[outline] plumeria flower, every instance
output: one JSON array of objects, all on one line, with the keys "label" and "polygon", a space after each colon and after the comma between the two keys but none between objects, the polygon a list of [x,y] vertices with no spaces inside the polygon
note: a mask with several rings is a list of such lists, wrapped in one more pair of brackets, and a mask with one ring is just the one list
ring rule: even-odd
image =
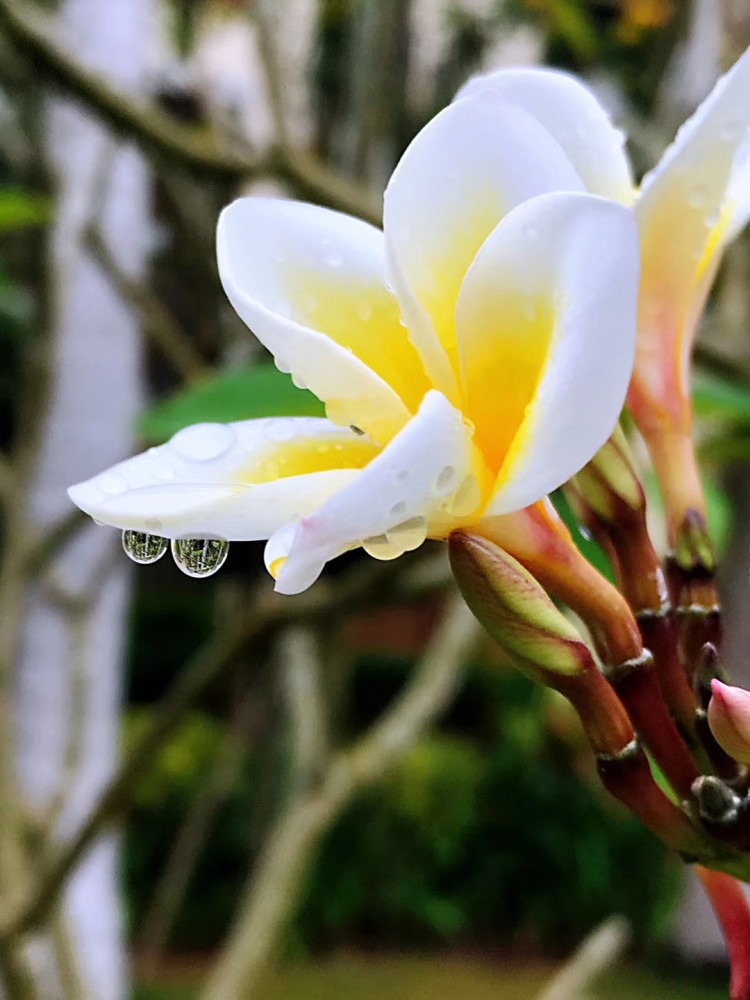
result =
[{"label": "plumeria flower", "polygon": [[398,165],[385,193],[384,231],[337,212],[293,201],[245,198],[224,210],[218,226],[218,265],[226,292],[237,312],[298,386],[310,388],[325,404],[328,419],[291,418],[199,425],[182,430],[170,441],[71,489],[72,500],[98,521],[126,530],[126,546],[146,562],[171,540],[182,568],[204,570],[207,544],[218,550],[226,541],[268,539],[266,563],[282,593],[298,593],[313,583],[327,561],[359,545],[378,559],[390,559],[461,527],[533,504],[577,472],[609,437],[623,405],[634,357],[638,275],[637,237],[632,212],[611,200],[586,193],[584,179],[557,140],[532,114],[493,94],[459,100],[439,114],[412,142]]},{"label": "plumeria flower", "polygon": [[581,82],[562,72],[545,69],[502,70],[472,79],[459,93],[459,98],[490,93],[533,116],[560,144],[590,191],[634,206],[639,232],[642,262],[636,363],[627,401],[650,447],[660,477],[670,521],[679,522],[690,506],[701,507],[701,493],[690,444],[691,410],[689,391],[689,361],[698,324],[725,248],[750,219],[750,49],[717,84],[692,117],[684,124],[656,167],[645,176],[638,192],[634,188],[622,138],[592,94]]}]

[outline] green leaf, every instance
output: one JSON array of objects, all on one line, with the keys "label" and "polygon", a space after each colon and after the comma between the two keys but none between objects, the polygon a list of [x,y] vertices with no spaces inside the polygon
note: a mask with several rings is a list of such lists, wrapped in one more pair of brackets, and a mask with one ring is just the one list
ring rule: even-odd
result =
[{"label": "green leaf", "polygon": [[278,371],[273,365],[264,363],[251,368],[224,372],[184,391],[146,411],[141,417],[138,426],[139,434],[148,442],[162,442],[181,429],[192,424],[207,421],[224,422],[270,416],[325,416],[324,406],[311,392],[295,388],[290,377]]},{"label": "green leaf", "polygon": [[699,370],[694,373],[692,390],[695,412],[701,416],[714,418],[718,417],[744,423],[750,423],[750,386],[739,380]]},{"label": "green leaf", "polygon": [[42,196],[29,193],[19,189],[7,188],[0,190],[0,234],[31,226],[37,226],[42,225],[49,221],[51,215],[52,207],[50,200]]}]

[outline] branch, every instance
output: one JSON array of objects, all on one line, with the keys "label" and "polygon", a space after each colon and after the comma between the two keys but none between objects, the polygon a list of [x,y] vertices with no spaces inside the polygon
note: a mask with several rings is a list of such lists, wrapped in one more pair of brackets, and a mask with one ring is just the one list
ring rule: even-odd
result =
[{"label": "branch", "polygon": [[193,346],[183,330],[158,298],[147,285],[134,279],[123,270],[110,250],[98,226],[92,225],[86,231],[84,237],[85,244],[123,302],[133,311],[145,333],[186,383],[193,384],[209,373],[208,366]]},{"label": "branch", "polygon": [[114,131],[134,136],[147,148],[166,159],[175,160],[201,173],[207,173],[229,180],[236,180],[257,172],[262,164],[249,151],[238,154],[220,148],[204,129],[179,124],[165,112],[127,97],[108,82],[104,76],[85,68],[69,55],[55,39],[53,20],[21,0],[0,0],[0,30],[4,32],[18,53],[28,61],[34,70],[89,107]]},{"label": "branch", "polygon": [[23,0],[0,0],[0,28],[18,53],[30,63],[33,70],[82,103],[112,129],[139,143],[145,151],[183,168],[235,184],[253,177],[272,175],[288,182],[296,194],[376,223],[380,221],[380,207],[359,186],[336,174],[314,156],[297,151],[273,149],[261,157],[249,150],[226,149],[215,141],[209,130],[176,122],[169,114],[156,107],[128,98],[101,75],[82,67],[55,39],[52,18],[34,10]]},{"label": "branch", "polygon": [[479,634],[479,626],[460,598],[454,598],[408,685],[378,722],[348,749],[335,755],[318,786],[292,799],[273,825],[227,944],[201,996],[203,1000],[251,1000],[298,898],[318,843],[342,810],[355,796],[387,773],[403,756],[447,705],[466,657]]},{"label": "branch", "polygon": [[166,744],[187,711],[243,650],[252,644],[261,644],[290,622],[318,622],[337,618],[351,610],[382,601],[385,593],[391,599],[420,596],[446,587],[448,579],[443,561],[434,573],[422,579],[410,590],[409,573],[394,585],[392,568],[387,563],[370,565],[364,573],[360,569],[341,580],[335,595],[324,585],[294,600],[273,596],[273,600],[250,602],[256,612],[240,629],[221,633],[203,647],[183,669],[157,710],[149,727],[123,760],[121,766],[78,829],[42,870],[37,883],[15,913],[0,922],[0,944],[41,924],[55,904],[68,877],[102,831],[126,814],[132,803],[134,786],[151,765],[154,757]]}]

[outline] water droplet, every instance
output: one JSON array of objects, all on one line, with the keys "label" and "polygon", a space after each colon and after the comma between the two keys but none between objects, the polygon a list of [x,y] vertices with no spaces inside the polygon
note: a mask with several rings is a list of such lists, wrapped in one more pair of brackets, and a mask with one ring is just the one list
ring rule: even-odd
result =
[{"label": "water droplet", "polygon": [[452,466],[445,466],[441,471],[436,480],[434,486],[435,493],[439,496],[444,496],[452,492],[456,487],[458,478],[456,469]]},{"label": "water droplet", "polygon": [[343,263],[343,258],[341,254],[336,251],[331,251],[325,255],[324,260],[325,264],[333,269],[337,269],[341,267]]},{"label": "water droplet", "polygon": [[122,534],[122,544],[124,550],[131,560],[142,565],[154,563],[160,559],[166,552],[169,544],[167,539],[160,536],[133,530],[125,530]]},{"label": "water droplet", "polygon": [[211,576],[221,568],[226,560],[229,549],[229,542],[218,539],[207,539],[190,538],[173,540],[171,545],[173,558],[176,564],[181,571],[190,577],[199,578]]},{"label": "water droplet", "polygon": [[185,428],[177,433],[171,440],[171,447],[179,456],[190,461],[207,461],[217,459],[226,453],[232,446],[236,439],[236,434],[233,428],[226,424],[212,423],[204,423]]},{"label": "water droplet", "polygon": [[392,543],[386,535],[379,535],[362,540],[362,547],[369,555],[376,559],[383,561],[389,561],[397,558],[402,555],[404,550],[400,545]]},{"label": "water droplet", "polygon": [[404,318],[403,315],[399,314],[399,324],[404,328],[408,328],[408,326],[407,322]]},{"label": "water droplet", "polygon": [[388,529],[386,536],[387,540],[393,545],[400,548],[403,552],[411,551],[419,547],[425,541],[427,534],[427,520],[423,517],[417,515]]},{"label": "water droplet", "polygon": [[308,388],[306,381],[302,377],[295,373],[292,373],[292,381],[295,386],[299,389],[304,390]]},{"label": "water droplet", "polygon": [[114,472],[106,472],[98,478],[97,483],[102,492],[110,496],[116,496],[121,494],[128,489],[128,484],[125,478],[121,474]]},{"label": "water droplet", "polygon": [[471,438],[476,434],[476,428],[474,422],[468,418],[464,417],[462,421],[466,432],[467,436]]},{"label": "water droplet", "polygon": [[405,501],[399,501],[392,505],[389,512],[391,516],[395,517],[399,517],[405,514],[407,509],[407,505]]},{"label": "water droplet", "polygon": [[703,185],[697,184],[690,189],[688,201],[690,205],[695,208],[699,208],[704,206],[708,195],[707,188]]},{"label": "water droplet", "polygon": [[739,120],[732,119],[725,122],[721,127],[719,134],[720,139],[725,142],[735,142],[740,138],[744,130],[743,123]]},{"label": "water droplet", "polygon": [[470,475],[465,478],[452,498],[448,507],[450,514],[456,517],[460,517],[469,515],[473,513],[479,505],[481,498],[481,492],[478,480],[474,475]]},{"label": "water droplet", "polygon": [[371,320],[373,313],[372,307],[367,303],[361,303],[357,309],[357,314],[359,319],[365,322]]},{"label": "water droplet", "polygon": [[[270,419],[267,426],[267,434],[270,439],[277,442],[282,442],[290,440],[295,436],[295,426],[292,420],[285,418]],[[255,451],[258,444],[254,441],[248,443],[248,450]]]},{"label": "water droplet", "polygon": [[274,365],[281,373],[286,374],[291,374],[291,369],[284,360],[278,357],[274,357]]}]

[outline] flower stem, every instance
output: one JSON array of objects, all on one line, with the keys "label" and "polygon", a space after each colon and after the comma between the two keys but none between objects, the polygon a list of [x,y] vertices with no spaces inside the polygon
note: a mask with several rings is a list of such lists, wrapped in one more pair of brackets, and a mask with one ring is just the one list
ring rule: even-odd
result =
[{"label": "flower stem", "polygon": [[727,944],[731,968],[730,995],[731,1000],[750,1000],[750,908],[741,884],[734,878],[726,874],[707,869],[698,865],[696,870],[705,888],[720,924]]}]

